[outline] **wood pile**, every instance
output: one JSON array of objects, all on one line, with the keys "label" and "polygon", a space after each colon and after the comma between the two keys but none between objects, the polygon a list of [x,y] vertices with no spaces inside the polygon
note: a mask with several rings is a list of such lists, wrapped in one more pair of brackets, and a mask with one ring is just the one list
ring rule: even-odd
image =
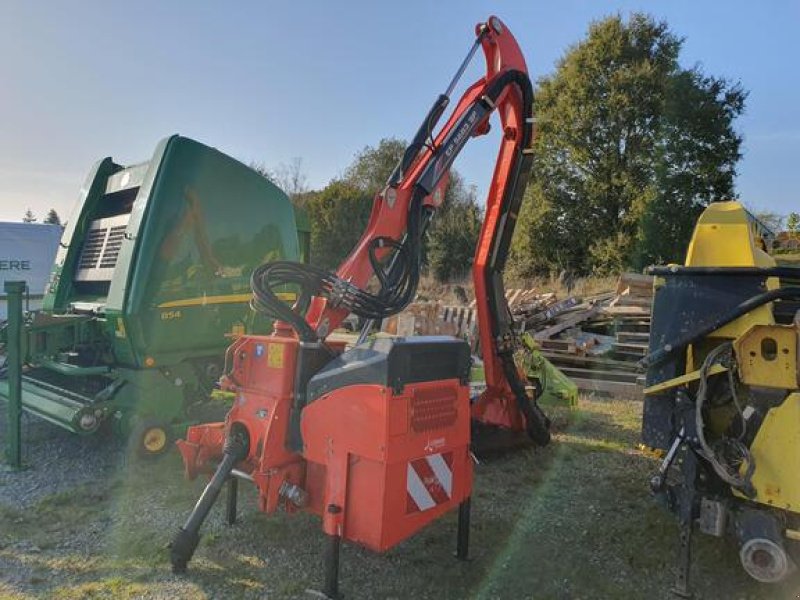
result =
[{"label": "wood pile", "polygon": [[[653,277],[624,272],[619,278],[615,291],[582,299],[573,295],[559,299],[555,293],[542,293],[534,289],[512,289],[507,291],[506,300],[520,330],[531,333],[548,359],[578,384],[582,391],[607,395],[642,398],[643,377],[636,365],[648,352]],[[464,338],[469,342],[474,353],[479,353],[475,301],[465,306],[446,305],[435,301],[412,303],[404,312],[384,321],[382,331],[390,335],[451,335]]]},{"label": "wood pile", "polygon": [[619,315],[627,314],[632,315],[650,315],[653,295],[653,277],[634,273],[623,273],[618,280],[614,299],[609,303],[607,313]]},{"label": "wood pile", "polygon": [[535,337],[543,348],[546,357],[577,383],[582,391],[614,396],[641,398],[643,386],[643,376],[639,371],[637,363],[648,353],[653,277],[624,272],[619,278],[614,293],[603,298],[594,298],[593,308],[570,315],[566,315],[554,324],[536,332]]}]

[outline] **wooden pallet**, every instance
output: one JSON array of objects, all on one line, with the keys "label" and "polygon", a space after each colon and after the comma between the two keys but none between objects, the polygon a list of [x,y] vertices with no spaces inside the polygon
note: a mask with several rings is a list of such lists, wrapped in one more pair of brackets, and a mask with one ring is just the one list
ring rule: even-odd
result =
[{"label": "wooden pallet", "polygon": [[588,379],[576,377],[569,378],[576,384],[581,392],[589,394],[593,394],[621,399],[642,400],[644,386],[637,383],[633,383],[599,380],[601,379]]},{"label": "wooden pallet", "polygon": [[569,354],[562,352],[556,352],[548,350],[543,350],[542,354],[552,363],[559,367],[564,366],[568,367],[573,366],[595,369],[599,371],[608,370],[633,372],[638,373],[638,368],[635,362],[612,359],[603,356],[599,357]]},{"label": "wooden pallet", "polygon": [[565,367],[563,366],[559,368],[563,373],[572,379],[598,380],[609,382],[638,384],[640,374],[628,371],[603,371],[595,369],[585,369],[573,367]]}]

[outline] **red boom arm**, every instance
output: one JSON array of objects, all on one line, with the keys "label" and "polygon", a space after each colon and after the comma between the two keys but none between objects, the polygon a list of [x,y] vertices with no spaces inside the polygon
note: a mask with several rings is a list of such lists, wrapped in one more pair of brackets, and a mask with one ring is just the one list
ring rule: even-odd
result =
[{"label": "red boom arm", "polygon": [[[172,540],[170,555],[174,572],[184,572],[199,542],[199,530],[226,481],[243,475],[259,488],[259,508],[265,512],[307,510],[320,515],[330,544],[326,562],[325,597],[337,597],[339,544],[343,538],[383,552],[451,509],[459,507],[458,557],[466,557],[472,470],[469,418],[526,432],[540,445],[549,442],[548,419],[526,392],[512,356],[516,346],[510,313],[504,297],[502,273],[532,160],[532,89],[518,43],[498,18],[493,17],[476,28],[477,40],[448,89],[435,102],[383,191],[376,196],[368,226],[360,241],[335,274],[301,262],[273,261],[253,270],[253,308],[276,318],[273,336],[244,335],[229,349],[230,365],[222,385],[236,392],[236,401],[223,422],[190,427],[186,439],[178,442],[188,474],[192,477],[213,458],[222,458],[191,514]],[[450,339],[439,347],[449,347],[454,360],[418,381],[413,373],[442,340],[422,340],[430,348],[420,355],[412,342],[397,343],[396,364],[404,363],[401,390],[379,378],[363,382],[362,347],[340,354],[320,343],[350,312],[372,321],[398,313],[413,300],[419,278],[421,245],[427,223],[442,200],[450,166],[470,137],[487,133],[492,112],[499,111],[501,142],[473,267],[481,347],[488,390],[471,404],[465,379],[469,356],[464,344]],[[484,50],[488,73],[468,88],[437,135],[432,132],[448,103],[450,93],[479,46]],[[289,307],[277,295],[288,284],[301,290],[294,307]],[[230,483],[228,520],[235,520],[236,486]],[[373,277],[377,280],[378,291],[364,289]],[[316,381],[314,396],[309,402],[309,385]],[[388,369],[390,354],[381,363]]]},{"label": "red boom arm", "polygon": [[[530,168],[533,135],[532,90],[524,59],[514,36],[496,16],[476,27],[477,40],[446,93],[437,100],[385,188],[376,195],[367,228],[350,255],[333,274],[320,275],[319,286],[312,291],[304,321],[295,314],[287,315],[302,339],[325,338],[350,312],[376,319],[400,312],[413,298],[418,276],[419,245],[427,222],[442,201],[450,167],[468,139],[489,131],[489,118],[495,110],[499,113],[502,139],[486,203],[486,212],[474,260],[473,271],[480,339],[488,388],[473,406],[474,419],[519,430],[526,428],[533,439],[543,444],[549,440],[548,421],[537,405],[529,400],[512,357],[515,346],[511,315],[504,297],[502,273]],[[479,45],[485,54],[487,73],[466,90],[438,134],[431,132],[449,102],[449,94]],[[378,276],[383,292],[372,296],[363,290],[373,276]],[[281,283],[298,282],[302,279],[283,279]],[[395,297],[385,290],[397,292]],[[364,301],[372,310],[364,309]]]}]

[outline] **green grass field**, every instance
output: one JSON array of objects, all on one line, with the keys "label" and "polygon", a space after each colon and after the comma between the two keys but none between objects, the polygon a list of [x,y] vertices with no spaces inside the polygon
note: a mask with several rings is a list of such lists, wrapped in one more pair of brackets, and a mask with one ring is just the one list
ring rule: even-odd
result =
[{"label": "green grass field", "polygon": [[[637,449],[641,402],[584,399],[572,414],[561,408],[555,415],[556,435],[548,449],[526,448],[482,461],[476,468],[470,562],[460,563],[453,558],[456,522],[452,513],[383,556],[350,545],[343,547],[341,587],[347,599],[366,598],[570,598],[669,598],[678,532],[672,516],[656,506],[648,496],[647,481],[657,462]],[[195,502],[204,483],[182,481],[180,459],[174,454],[153,465],[131,465],[95,485],[48,498],[29,511],[0,509],[0,598],[301,598],[320,583],[323,539],[317,519],[311,516],[263,515],[256,510],[253,490],[244,490],[240,522],[231,528],[222,523],[222,506],[217,506],[186,577],[171,575],[166,545]],[[694,580],[698,598],[796,599],[800,583],[797,579],[779,588],[759,585],[742,573],[732,542],[696,535]]]}]

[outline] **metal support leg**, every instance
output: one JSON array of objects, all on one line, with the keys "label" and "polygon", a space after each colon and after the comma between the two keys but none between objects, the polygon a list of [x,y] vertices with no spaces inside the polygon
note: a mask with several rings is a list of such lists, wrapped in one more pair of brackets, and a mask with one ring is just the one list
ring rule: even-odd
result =
[{"label": "metal support leg", "polygon": [[460,503],[458,513],[457,545],[456,552],[456,558],[460,560],[467,560],[469,551],[469,535],[470,523],[471,501],[471,497],[468,497]]},{"label": "metal support leg", "polygon": [[170,545],[170,556],[174,573],[184,573],[191,558],[199,542],[199,530],[214,504],[226,481],[231,477],[231,473],[236,463],[246,457],[247,453],[246,445],[239,440],[229,438],[226,442],[223,457],[215,473],[205,489],[186,522],[178,531]]},{"label": "metal support leg", "polygon": [[21,433],[21,417],[22,413],[21,392],[22,358],[22,295],[26,286],[25,281],[5,281],[4,290],[7,294],[8,310],[7,340],[7,356],[8,398],[7,439],[5,455],[8,464],[12,470],[22,470]]},{"label": "metal support leg", "polygon": [[681,524],[679,558],[675,585],[671,591],[676,595],[682,598],[693,598],[689,583],[691,563],[691,546],[693,527],[691,522]]},{"label": "metal support leg", "polygon": [[236,523],[237,515],[238,485],[238,480],[235,476],[231,476],[228,482],[226,513],[226,517],[228,525],[233,525]]},{"label": "metal support leg", "polygon": [[329,599],[336,600],[339,598],[338,582],[339,578],[339,559],[340,553],[341,537],[337,535],[327,535],[325,557],[325,577],[323,590],[323,594]]},{"label": "metal support leg", "polygon": [[691,547],[695,513],[694,509],[696,494],[697,458],[693,452],[689,451],[685,455],[681,468],[681,473],[683,481],[678,493],[679,502],[678,511],[680,525],[678,562],[675,584],[671,591],[680,598],[693,598],[690,582],[691,558]]}]

